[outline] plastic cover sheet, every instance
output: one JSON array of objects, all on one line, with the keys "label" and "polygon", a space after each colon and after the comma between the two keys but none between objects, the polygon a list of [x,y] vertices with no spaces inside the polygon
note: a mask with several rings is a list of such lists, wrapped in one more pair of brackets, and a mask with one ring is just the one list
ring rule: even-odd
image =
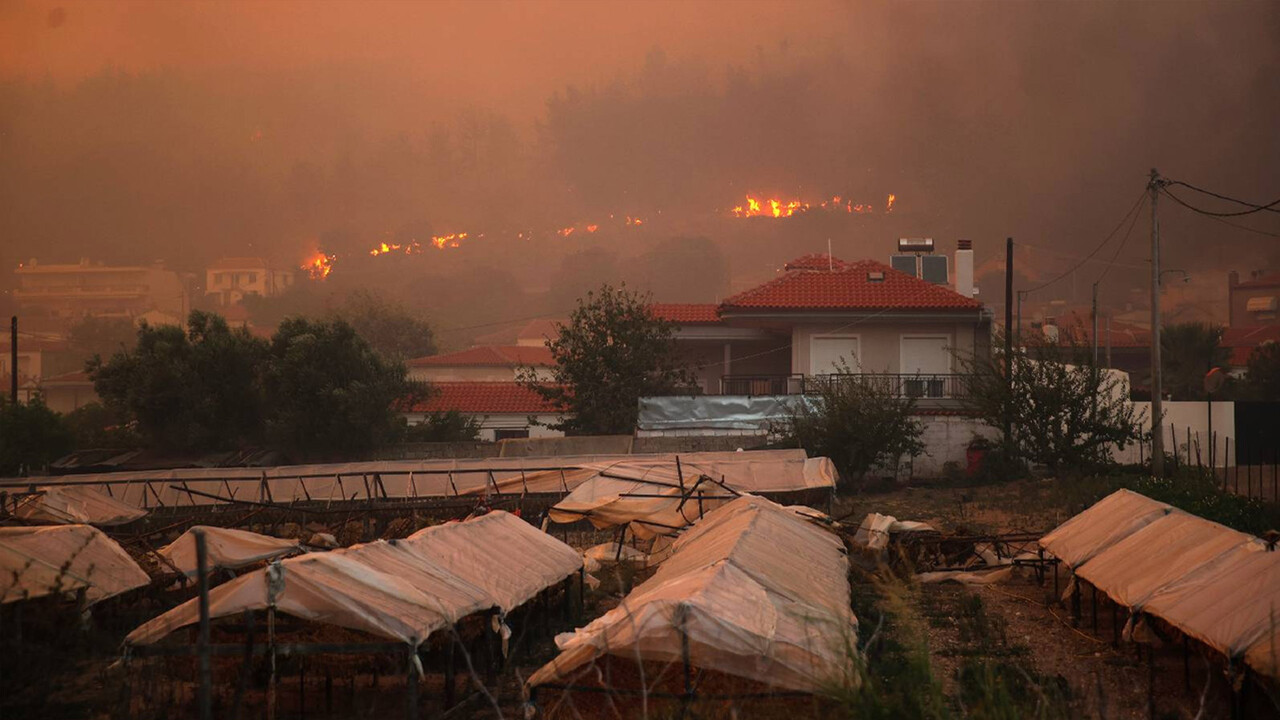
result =
[{"label": "plastic cover sheet", "polygon": [[564,579],[582,567],[582,556],[574,549],[510,513],[495,510],[483,516],[460,523],[452,523],[424,528],[402,542],[434,560],[451,573],[485,590],[493,600],[492,604],[506,612],[518,607],[544,589]]},{"label": "plastic cover sheet", "polygon": [[571,681],[592,662],[605,654],[652,662],[682,662],[681,632],[688,636],[691,663],[699,668],[751,679],[778,688],[808,691],[850,678],[851,650],[855,643],[857,621],[849,608],[848,561],[839,538],[792,511],[759,497],[743,496],[706,515],[673,543],[672,553],[649,580],[636,587],[620,605],[578,631],[556,638],[562,653],[530,677],[529,686]]},{"label": "plastic cover sheet", "polygon": [[[417,645],[434,632],[478,611],[494,607],[507,611],[579,569],[583,561],[576,551],[511,514],[497,511],[479,518],[427,528],[408,539],[361,544],[344,549],[286,559],[212,589],[209,594],[211,617],[222,617],[250,610],[265,610],[272,604],[270,576],[280,574],[274,599],[278,610],[299,618],[341,626]],[[127,644],[150,644],[181,627],[198,622],[199,602],[193,599],[135,629],[126,639]]]},{"label": "plastic cover sheet", "polygon": [[1100,552],[1075,570],[1076,574],[1104,592],[1119,604],[1132,608],[1141,608],[1147,599],[1160,588],[1180,578],[1234,548],[1249,542],[1252,536],[1175,509]]},{"label": "plastic cover sheet", "polygon": [[718,429],[727,430],[768,430],[771,424],[778,424],[790,417],[800,404],[813,404],[812,398],[802,395],[761,396],[679,396],[645,397],[640,399],[637,427],[642,430]]},{"label": "plastic cover sheet", "polygon": [[1172,511],[1172,507],[1128,490],[1123,489],[1112,493],[1081,513],[1072,517],[1040,540],[1040,545],[1071,568],[1078,567],[1097,554]]},{"label": "plastic cover sheet", "polygon": [[87,525],[0,528],[0,604],[55,594],[74,594],[84,588],[86,603],[92,604],[113,596],[148,584],[149,578],[139,565],[114,541],[97,529]]},{"label": "plastic cover sheet", "polygon": [[147,515],[147,511],[116,500],[88,486],[46,486],[39,488],[40,494],[31,496],[21,501],[15,513],[17,517],[29,521],[54,524],[86,524],[103,527],[126,524]]},{"label": "plastic cover sheet", "polygon": [[1162,619],[1182,631],[1231,658],[1239,658],[1242,654],[1258,672],[1276,677],[1276,669],[1270,659],[1270,648],[1275,646],[1277,629],[1280,625],[1280,552],[1268,552],[1264,541],[1252,539],[1161,588],[1150,597],[1143,608],[1144,612]]},{"label": "plastic cover sheet", "polygon": [[159,550],[158,554],[182,574],[192,577],[197,575],[197,560],[195,530],[201,530],[205,533],[208,566],[209,570],[220,569],[236,569],[264,560],[297,553],[302,550],[297,541],[276,538],[242,530],[203,526],[196,526],[186,531],[173,542]]},{"label": "plastic cover sheet", "polygon": [[[264,610],[272,605],[270,575],[275,567],[282,568],[282,588],[273,600],[279,611],[298,618],[335,625],[417,645],[426,639],[430,633],[453,624],[450,616],[429,593],[413,586],[408,580],[378,570],[356,559],[337,552],[303,556],[284,561],[263,571],[248,574],[209,590],[209,610],[211,619],[240,614],[247,610]],[[199,598],[194,598],[135,629],[124,639],[127,645],[151,645],[179,628],[199,622]]]},{"label": "plastic cover sheet", "polygon": [[[527,492],[566,493],[593,474],[570,472],[585,465],[627,463],[675,465],[676,453],[659,454],[381,461],[264,467],[196,468],[53,476],[33,480],[41,484],[69,487],[111,483],[115,500],[136,508],[148,509],[159,506],[193,506],[226,503],[222,498],[271,502],[327,502],[375,498],[448,497],[491,493],[522,494],[535,474],[541,473],[536,485],[528,487]],[[803,450],[768,450],[764,451],[680,453],[681,463],[733,463],[804,459]],[[29,486],[33,479],[6,479],[12,485]],[[758,471],[759,477],[769,477],[768,471]]]}]

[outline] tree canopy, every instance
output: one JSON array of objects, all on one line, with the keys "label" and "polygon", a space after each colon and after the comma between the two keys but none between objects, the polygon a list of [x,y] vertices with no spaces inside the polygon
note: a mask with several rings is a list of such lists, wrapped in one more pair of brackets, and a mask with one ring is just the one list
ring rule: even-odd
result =
[{"label": "tree canopy", "polygon": [[555,427],[571,434],[629,434],[635,430],[639,398],[691,390],[695,379],[675,350],[672,323],[651,315],[648,296],[632,292],[625,287],[604,285],[579,300],[567,323],[559,327],[557,336],[546,343],[555,361],[552,383],[542,381],[532,367],[521,369],[520,381],[546,399],[564,408],[566,415]]},{"label": "tree canopy", "polygon": [[[1087,363],[1073,365],[1060,360],[1060,348],[1015,348],[1007,364],[1002,352],[986,357],[960,357],[966,407],[991,427],[1002,428],[1006,417],[1011,418],[1014,431],[1010,449],[1017,458],[1043,464],[1055,471],[1074,470],[1111,463],[1110,450],[1113,446],[1123,447],[1143,436],[1141,421],[1129,399],[1127,383],[1117,374],[1102,370]],[[993,339],[993,346],[1000,347],[1000,340]]]},{"label": "tree canopy", "polygon": [[[244,329],[230,329],[221,317],[198,311],[191,313],[186,329],[174,326],[139,327],[135,348],[118,352],[109,359],[93,358],[87,366],[106,411],[81,418],[81,425],[95,418],[109,418],[114,426],[125,425],[146,444],[170,451],[204,451],[236,448],[267,443],[303,457],[345,457],[364,452],[401,434],[393,404],[411,390],[402,365],[377,353],[343,320],[322,321],[294,318],[284,321],[269,343],[251,335]],[[91,437],[91,431],[80,426],[76,432]]]},{"label": "tree canopy", "polygon": [[1272,401],[1280,400],[1280,343],[1270,342],[1257,346],[1248,359],[1245,380],[1245,393],[1251,399]]},{"label": "tree canopy", "polygon": [[250,335],[246,329],[230,329],[223,317],[197,310],[190,315],[186,329],[175,326],[139,326],[135,348],[118,351],[107,361],[96,355],[87,366],[99,396],[108,408],[137,421],[138,432],[151,444],[167,450],[227,449],[256,441],[261,434],[263,399],[258,376],[267,352],[267,343]]},{"label": "tree canopy", "polygon": [[389,358],[403,360],[434,354],[436,350],[433,331],[425,320],[413,314],[402,305],[389,302],[376,293],[366,290],[358,290],[351,293],[336,314],[348,323],[369,345]]},{"label": "tree canopy", "polygon": [[409,391],[403,364],[383,358],[344,320],[322,321],[292,318],[283,322],[272,339],[263,380],[268,405],[267,436],[275,444],[287,451],[339,456],[368,451],[395,435],[397,429],[393,405]]},{"label": "tree canopy", "polygon": [[859,483],[869,471],[877,467],[894,471],[903,456],[916,456],[925,449],[920,439],[923,430],[921,423],[912,417],[915,403],[912,398],[899,396],[886,385],[858,377],[842,359],[837,374],[818,384],[818,394],[798,399],[778,432],[789,442],[795,443],[810,455],[829,457],[846,480]]},{"label": "tree canopy", "polygon": [[1224,372],[1228,369],[1230,353],[1228,349],[1221,346],[1222,328],[1205,323],[1187,322],[1163,326],[1161,336],[1161,359],[1163,367],[1163,388],[1175,400],[1200,400],[1205,398],[1204,375],[1213,368],[1219,368]]},{"label": "tree canopy", "polygon": [[72,434],[57,413],[47,407],[39,394],[26,403],[12,401],[5,395],[0,395],[0,475],[15,475],[25,470],[31,470],[43,467],[70,451],[74,441]]}]

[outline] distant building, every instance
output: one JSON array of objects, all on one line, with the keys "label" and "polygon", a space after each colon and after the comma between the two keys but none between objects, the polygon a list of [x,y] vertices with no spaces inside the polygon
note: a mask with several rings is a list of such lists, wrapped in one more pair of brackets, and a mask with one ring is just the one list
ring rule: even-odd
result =
[{"label": "distant building", "polygon": [[47,406],[54,411],[66,414],[91,403],[101,402],[96,393],[93,382],[85,371],[76,371],[44,378],[36,384]]},{"label": "distant building", "polygon": [[91,263],[86,259],[77,264],[40,264],[33,260],[19,267],[15,272],[17,284],[14,294],[18,313],[26,328],[60,332],[64,332],[86,316],[126,318],[134,321],[152,311],[171,317],[184,318],[189,306],[188,291],[182,277],[176,272],[165,269],[162,263],[142,266],[109,266]]},{"label": "distant building", "polygon": [[213,296],[220,307],[227,307],[237,304],[247,295],[270,297],[281,294],[295,283],[295,273],[292,269],[274,267],[262,258],[246,257],[232,257],[218,260],[206,269],[206,296]]},{"label": "distant building", "polygon": [[476,381],[448,382],[432,382],[433,395],[401,412],[410,424],[421,423],[427,414],[434,412],[456,411],[479,420],[481,426],[480,439],[488,441],[535,437],[563,437],[563,432],[545,427],[561,417],[556,407],[529,388],[514,382],[494,382]]},{"label": "distant building", "polygon": [[1275,324],[1280,320],[1277,315],[1280,292],[1280,272],[1265,273],[1260,271],[1255,271],[1250,278],[1242,282],[1237,272],[1231,271],[1228,277],[1228,326],[1232,328],[1256,327]]}]

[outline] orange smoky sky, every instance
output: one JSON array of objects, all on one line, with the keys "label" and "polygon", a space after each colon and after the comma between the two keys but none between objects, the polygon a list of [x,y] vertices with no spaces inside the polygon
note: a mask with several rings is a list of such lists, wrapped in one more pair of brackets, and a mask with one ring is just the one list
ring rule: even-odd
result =
[{"label": "orange smoky sky", "polygon": [[849,9],[842,3],[719,2],[715,3],[562,1],[518,2],[385,1],[345,2],[237,2],[9,0],[0,4],[0,74],[67,82],[113,68],[127,71],[241,69],[270,71],[319,66],[366,66],[417,82],[424,91],[465,102],[536,113],[550,92],[564,86],[605,80],[638,67],[648,50],[658,46],[724,63],[746,60],[761,46],[816,41],[826,20]]}]

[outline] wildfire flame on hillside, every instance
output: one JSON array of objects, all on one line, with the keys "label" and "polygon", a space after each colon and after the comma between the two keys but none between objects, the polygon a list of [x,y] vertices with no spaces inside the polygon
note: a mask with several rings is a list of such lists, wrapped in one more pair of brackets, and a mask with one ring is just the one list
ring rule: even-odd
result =
[{"label": "wildfire flame on hillside", "polygon": [[332,264],[335,256],[318,251],[316,251],[313,255],[306,259],[301,266],[302,270],[306,271],[311,279],[317,280],[326,278],[332,272]]},{"label": "wildfire flame on hillside", "polygon": [[[765,199],[747,195],[745,205],[739,205],[732,208],[731,213],[734,217],[741,218],[763,217],[770,218],[785,218],[808,212],[816,208],[830,212],[838,212],[862,214],[874,212],[874,208],[871,204],[857,203],[838,195],[814,204],[796,199],[785,200],[776,198]],[[896,196],[889,194],[886,212],[891,212]]]}]

